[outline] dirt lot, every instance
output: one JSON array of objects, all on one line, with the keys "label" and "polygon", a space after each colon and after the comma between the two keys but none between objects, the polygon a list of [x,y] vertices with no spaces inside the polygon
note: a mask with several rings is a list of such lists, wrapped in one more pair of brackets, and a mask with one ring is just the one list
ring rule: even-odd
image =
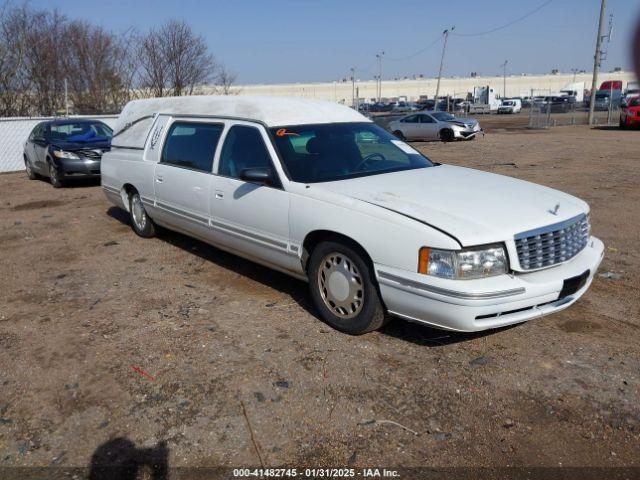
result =
[{"label": "dirt lot", "polygon": [[314,316],[305,284],[232,256],[178,234],[167,232],[149,241],[134,235],[123,212],[110,206],[96,184],[54,191],[45,181],[28,181],[23,173],[0,175],[0,262],[3,279],[0,300],[0,466],[86,466],[114,445],[168,452],[168,466],[301,466],[510,466],[624,466],[640,464],[640,274],[639,169],[640,132],[564,127],[546,131],[501,131],[472,142],[417,144],[430,158],[539,182],[574,194],[591,203],[593,232],[608,246],[600,272],[615,272],[614,279],[597,276],[589,293],[567,311],[507,329],[476,335],[451,334],[397,320],[382,331],[355,338],[331,330]]}]

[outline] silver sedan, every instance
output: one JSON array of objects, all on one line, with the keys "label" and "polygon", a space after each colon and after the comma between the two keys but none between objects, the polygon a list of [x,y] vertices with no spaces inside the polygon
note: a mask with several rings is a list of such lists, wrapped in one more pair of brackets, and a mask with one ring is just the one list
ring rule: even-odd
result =
[{"label": "silver sedan", "polygon": [[401,139],[412,140],[438,140],[443,141],[466,140],[471,140],[482,131],[478,121],[471,118],[458,118],[449,113],[441,111],[423,111],[425,112],[416,113],[405,116],[389,123],[388,128],[394,135]]}]

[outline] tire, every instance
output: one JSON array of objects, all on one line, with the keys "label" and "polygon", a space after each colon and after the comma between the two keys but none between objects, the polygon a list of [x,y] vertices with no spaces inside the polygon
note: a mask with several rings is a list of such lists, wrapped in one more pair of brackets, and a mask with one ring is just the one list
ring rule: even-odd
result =
[{"label": "tire", "polygon": [[444,142],[450,142],[454,140],[455,139],[453,131],[450,129],[444,129],[439,132],[439,134],[440,140]]},{"label": "tire", "polygon": [[55,188],[62,188],[64,185],[63,181],[61,181],[58,175],[58,173],[55,167],[52,162],[49,162],[49,173],[50,181],[51,185]]},{"label": "tire", "polygon": [[625,129],[626,127],[626,122],[621,118],[620,117],[619,124],[619,128],[621,129]]},{"label": "tire", "polygon": [[151,218],[147,213],[138,192],[134,191],[129,196],[129,209],[132,228],[137,235],[144,238],[150,238],[155,236],[156,232],[156,228],[155,224]]},{"label": "tire", "polygon": [[397,137],[399,139],[403,141],[406,141],[406,139],[402,132],[399,130],[397,130],[393,132],[393,135]]},{"label": "tire", "polygon": [[339,241],[325,241],[318,244],[313,251],[309,260],[308,276],[311,296],[322,320],[335,329],[353,335],[359,335],[376,330],[385,324],[388,319],[381,301],[373,272],[364,253],[355,247]]},{"label": "tire", "polygon": [[30,162],[26,156],[25,155],[24,159],[27,176],[30,180],[34,180],[38,178],[38,177],[33,168]]}]

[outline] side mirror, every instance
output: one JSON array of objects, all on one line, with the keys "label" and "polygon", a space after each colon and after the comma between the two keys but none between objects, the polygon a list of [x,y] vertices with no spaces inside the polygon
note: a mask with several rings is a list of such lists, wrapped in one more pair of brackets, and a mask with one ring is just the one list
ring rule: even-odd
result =
[{"label": "side mirror", "polygon": [[243,169],[240,173],[240,179],[244,181],[260,184],[266,185],[270,185],[273,180],[273,173],[270,167],[254,167],[252,168]]}]

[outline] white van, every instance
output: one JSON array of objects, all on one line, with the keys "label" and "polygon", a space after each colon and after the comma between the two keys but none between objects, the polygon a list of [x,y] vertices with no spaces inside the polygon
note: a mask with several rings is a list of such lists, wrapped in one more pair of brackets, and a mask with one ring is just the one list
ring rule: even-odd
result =
[{"label": "white van", "polygon": [[501,103],[500,107],[498,107],[497,113],[502,114],[512,114],[519,113],[522,108],[522,103],[520,99],[504,99]]}]

